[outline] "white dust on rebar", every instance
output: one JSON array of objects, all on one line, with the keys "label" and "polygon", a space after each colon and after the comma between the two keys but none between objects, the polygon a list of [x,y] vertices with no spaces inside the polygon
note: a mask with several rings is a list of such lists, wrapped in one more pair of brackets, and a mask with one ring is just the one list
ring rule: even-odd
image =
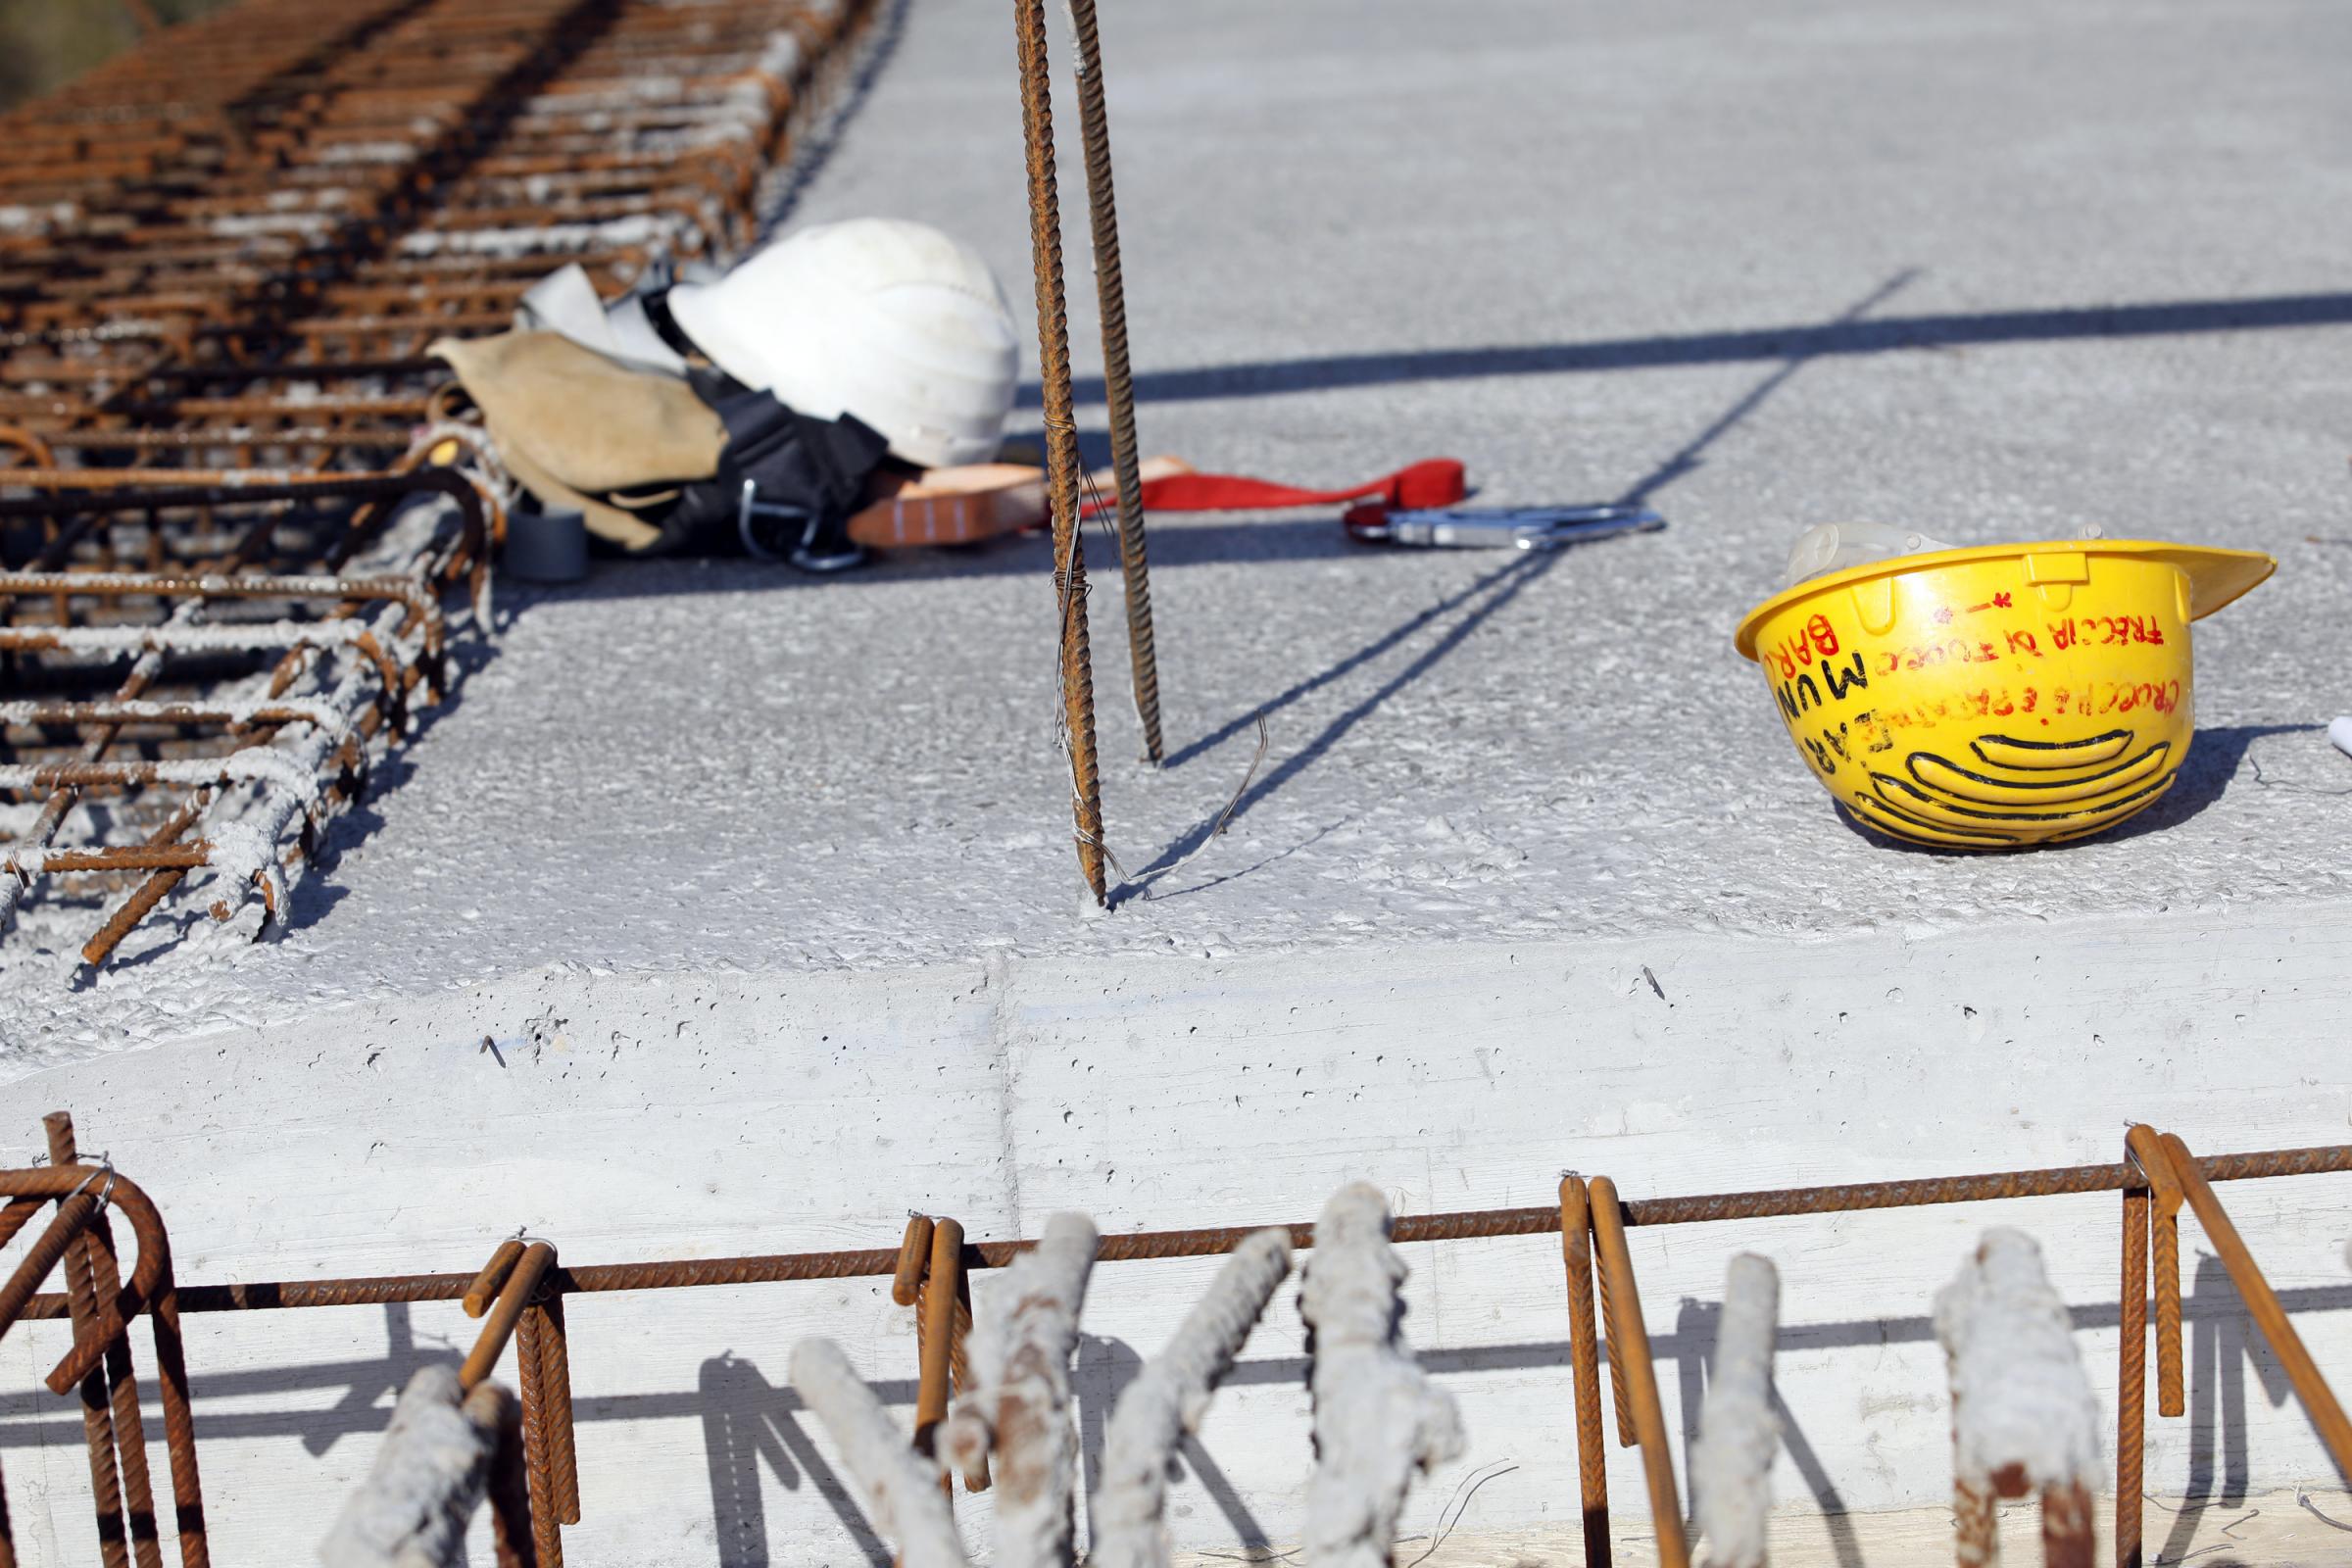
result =
[{"label": "white dust on rebar", "polygon": [[1408,1269],[1388,1239],[1390,1219],[1383,1195],[1368,1184],[1354,1183],[1333,1196],[1316,1224],[1314,1250],[1303,1272],[1299,1307],[1313,1333],[1313,1432],[1318,1462],[1306,1495],[1305,1568],[1388,1568],[1398,1514],[1413,1475],[1459,1455],[1464,1440],[1454,1399],[1431,1384],[1407,1349],[1398,1325],[1398,1289]]},{"label": "white dust on rebar", "polygon": [[1714,1360],[1690,1463],[1696,1520],[1702,1537],[1701,1560],[1710,1568],[1762,1568],[1766,1555],[1766,1519],[1770,1501],[1770,1473],[1782,1434],[1772,1400],[1772,1360],[1779,1314],[1779,1278],[1776,1267],[1763,1256],[1740,1252],[1729,1263]]},{"label": "white dust on rebar", "polygon": [[1094,1536],[1089,1568],[1166,1568],[1173,1558],[1163,1516],[1168,1476],[1177,1446],[1185,1435],[1197,1431],[1215,1389],[1225,1376],[1292,1264],[1288,1232],[1276,1227],[1255,1233],[1239,1245],[1168,1344],[1120,1396],[1106,1428],[1100,1481],[1089,1511]]},{"label": "white dust on rebar", "polygon": [[792,1354],[788,1375],[793,1388],[830,1436],[870,1521],[897,1547],[902,1568],[963,1568],[964,1556],[936,1462],[915,1451],[832,1341],[812,1338],[798,1343]]},{"label": "white dust on rebar", "polygon": [[984,1457],[993,1456],[995,1485],[995,1560],[1000,1568],[1067,1568],[1073,1561],[1072,1507],[1079,1450],[1070,1408],[1069,1362],[1077,1342],[1078,1320],[1099,1243],[1096,1227],[1084,1214],[1054,1214],[1035,1248],[1014,1259],[995,1294],[1007,1304],[976,1325],[971,1352],[972,1388],[960,1397],[939,1433],[941,1454],[965,1475],[977,1473]]},{"label": "white dust on rebar", "polygon": [[487,1382],[465,1394],[454,1365],[434,1364],[420,1368],[401,1394],[369,1474],[350,1495],[317,1555],[325,1568],[464,1568],[466,1529],[484,1494],[510,1394]]}]

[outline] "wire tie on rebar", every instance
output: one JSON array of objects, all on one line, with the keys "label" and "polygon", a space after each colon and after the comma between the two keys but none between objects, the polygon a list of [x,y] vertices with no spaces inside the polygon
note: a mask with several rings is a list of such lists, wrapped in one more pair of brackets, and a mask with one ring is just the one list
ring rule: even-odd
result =
[{"label": "wire tie on rebar", "polygon": [[[553,1282],[556,1269],[552,1266],[541,1278],[530,1299],[533,1304],[550,1298],[559,1294]],[[526,1226],[519,1226],[511,1240],[520,1241],[527,1247],[534,1244],[544,1245],[557,1253],[560,1261],[560,1250],[551,1239],[529,1232]]]},{"label": "wire tie on rebar", "polygon": [[106,1180],[95,1200],[97,1211],[103,1212],[109,1205],[112,1192],[117,1182],[117,1174],[107,1153],[101,1152],[96,1159],[97,1168],[90,1171],[66,1198],[77,1197],[88,1188],[92,1182],[103,1176]]}]

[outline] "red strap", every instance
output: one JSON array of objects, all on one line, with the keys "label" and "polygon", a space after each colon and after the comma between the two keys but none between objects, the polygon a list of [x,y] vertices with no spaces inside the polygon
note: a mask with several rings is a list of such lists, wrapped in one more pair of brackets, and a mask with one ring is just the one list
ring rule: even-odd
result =
[{"label": "red strap", "polygon": [[[1192,512],[1277,509],[1374,498],[1398,509],[1444,507],[1462,501],[1467,494],[1464,466],[1455,459],[1433,459],[1416,463],[1392,474],[1347,489],[1315,491],[1246,476],[1190,472],[1174,474],[1143,483],[1141,501],[1147,511]],[[1086,506],[1085,515],[1116,505],[1107,496],[1100,503]]]}]

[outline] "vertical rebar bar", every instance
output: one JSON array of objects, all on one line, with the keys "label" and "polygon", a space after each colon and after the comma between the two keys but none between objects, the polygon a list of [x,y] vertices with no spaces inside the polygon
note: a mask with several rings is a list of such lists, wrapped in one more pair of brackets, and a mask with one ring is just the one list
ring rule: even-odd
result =
[{"label": "vertical rebar bar", "polygon": [[[1616,1301],[1604,1283],[1598,1293],[1603,1341],[1606,1348],[1618,1446],[1633,1447],[1637,1442],[1631,1388],[1627,1371],[1628,1357],[1622,1342]],[[1589,1228],[1591,1224],[1590,1189],[1587,1185],[1587,1211]]]},{"label": "vertical rebar bar", "polygon": [[956,1295],[961,1275],[962,1226],[956,1220],[943,1218],[933,1221],[932,1250],[921,1290],[918,1385],[914,1415],[913,1446],[926,1454],[934,1451],[938,1426],[948,1413],[951,1391]]},{"label": "vertical rebar bar", "polygon": [[[124,1520],[125,1512],[112,1406],[109,1398],[106,1368],[103,1360],[81,1379],[78,1390],[92,1490],[98,1544],[104,1568],[130,1568]],[[79,1341],[100,1318],[100,1305],[89,1256],[93,1241],[87,1224],[67,1244],[62,1260],[74,1336]],[[76,1163],[72,1124],[57,1112],[44,1120],[50,1161],[60,1167]],[[73,1200],[60,1200],[61,1213]]]},{"label": "vertical rebar bar", "polygon": [[2134,1126],[2127,1135],[2127,1148],[2150,1182],[2150,1258],[2153,1286],[2159,1415],[2175,1419],[2185,1413],[2180,1285],[2178,1218],[2183,1196],[2160,1146],[2156,1132],[2143,1126]]},{"label": "vertical rebar bar", "polygon": [[1054,555],[1054,581],[1059,618],[1060,672],[1064,737],[1071,764],[1075,840],[1082,875],[1099,906],[1106,900],[1083,541],[1078,520],[1078,471],[1054,161],[1044,0],[1013,0],[1033,248],[1049,500]]},{"label": "vertical rebar bar", "polygon": [[[102,1372],[94,1370],[81,1386],[85,1406],[94,1386],[104,1389],[111,1407],[111,1432],[131,1550],[138,1568],[161,1568],[160,1543],[137,1386],[127,1330],[108,1345]],[[71,1249],[66,1261],[69,1271],[81,1273],[93,1303],[113,1303],[122,1288],[110,1226],[102,1209]],[[71,1114],[60,1110],[43,1117],[52,1165],[61,1166],[78,1163],[77,1143]]]},{"label": "vertical rebar bar", "polygon": [[2352,1476],[2352,1421],[2314,1361],[2285,1309],[2218,1200],[2194,1155],[2176,1134],[2162,1134],[2162,1147],[2171,1161],[2175,1183],[2192,1208],[2207,1239],[2224,1264],[2254,1325],[2283,1373],[2339,1472]]},{"label": "vertical rebar bar", "polygon": [[1613,1304],[1619,1335],[1612,1351],[1612,1383],[1627,1390],[1650,1501],[1660,1568],[1690,1568],[1688,1543],[1645,1327],[1624,1231],[1622,1202],[1612,1180],[1603,1176],[1589,1183],[1590,1214],[1602,1299]]},{"label": "vertical rebar bar", "polygon": [[544,1298],[525,1311],[537,1317],[542,1392],[540,1406],[550,1469],[557,1523],[567,1526],[579,1524],[581,1515],[567,1334],[562,1296],[551,1283]]},{"label": "vertical rebar bar", "polygon": [[1582,1178],[1571,1173],[1560,1184],[1561,1238],[1568,1296],[1574,1402],[1586,1568],[1610,1568],[1612,1553],[1609,1537],[1605,1448],[1600,1401],[1589,1192]]},{"label": "vertical rebar bar", "polygon": [[561,1568],[563,1557],[561,1525],[548,1447],[540,1318],[528,1309],[520,1314],[514,1326],[514,1376],[520,1410],[522,1448],[534,1557],[540,1568]]},{"label": "vertical rebar bar", "polygon": [[1155,649],[1134,406],[1113,177],[1095,0],[1067,0],[1076,45],[1077,98],[1081,123],[1104,368],[1104,382],[1115,489],[1134,698],[1144,736],[1146,760],[1155,764],[1164,760]]},{"label": "vertical rebar bar", "polygon": [[2079,1480],[2065,1485],[2045,1488],[2041,1494],[2040,1513],[2044,1568],[2093,1568],[2095,1557],[2095,1537],[2093,1507],[2087,1487]]},{"label": "vertical rebar bar", "polygon": [[2126,1189],[2122,1195],[2122,1269],[2120,1300],[2119,1389],[2116,1465],[2115,1568],[2141,1568],[2148,1279],[2148,1216],[2151,1195],[2145,1190]]},{"label": "vertical rebar bar", "polygon": [[4,1477],[0,1477],[0,1568],[18,1568],[9,1514]]}]

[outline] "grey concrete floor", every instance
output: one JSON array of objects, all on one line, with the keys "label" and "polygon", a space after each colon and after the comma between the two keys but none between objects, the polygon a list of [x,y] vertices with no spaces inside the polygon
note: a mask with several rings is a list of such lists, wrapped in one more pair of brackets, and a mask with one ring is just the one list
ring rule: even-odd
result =
[{"label": "grey concrete floor", "polygon": [[[1562,0],[1195,0],[1106,7],[1104,28],[1144,444],[1206,466],[1335,485],[1436,454],[1461,457],[1487,502],[1649,498],[1671,528],[1541,560],[1351,549],[1331,512],[1153,519],[1154,588],[1173,766],[1139,768],[1115,572],[1098,570],[1094,613],[1109,844],[1133,877],[1193,851],[1249,767],[1262,711],[1269,749],[1226,835],[1106,917],[1082,911],[1053,734],[1054,609],[1041,541],[915,557],[824,584],[744,564],[612,564],[576,592],[514,593],[497,654],[385,777],[281,942],[199,955],[159,925],[128,967],[60,1005],[53,976],[13,966],[0,1025],[26,1058],[571,961],[609,967],[911,965],[985,953],[1234,952],[1713,930],[1801,939],[2313,900],[2315,919],[2341,921],[2352,861],[2352,767],[2320,730],[2352,703],[2344,638],[2352,577],[2351,10],[2323,0],[1657,3],[1634,8]],[[2197,631],[2200,735],[2180,788],[2126,831],[2069,850],[1972,860],[1892,849],[1844,826],[1797,758],[1730,631],[1804,526],[1850,517],[1896,521],[1962,544],[2079,528],[2273,551],[2278,576]],[[913,216],[970,237],[1028,315],[1029,263],[1008,9],[999,0],[915,0],[867,97],[791,217]],[[1075,144],[1063,159],[1073,284],[1088,275]],[[1071,324],[1082,374],[1100,368],[1090,297],[1077,286]]]}]

